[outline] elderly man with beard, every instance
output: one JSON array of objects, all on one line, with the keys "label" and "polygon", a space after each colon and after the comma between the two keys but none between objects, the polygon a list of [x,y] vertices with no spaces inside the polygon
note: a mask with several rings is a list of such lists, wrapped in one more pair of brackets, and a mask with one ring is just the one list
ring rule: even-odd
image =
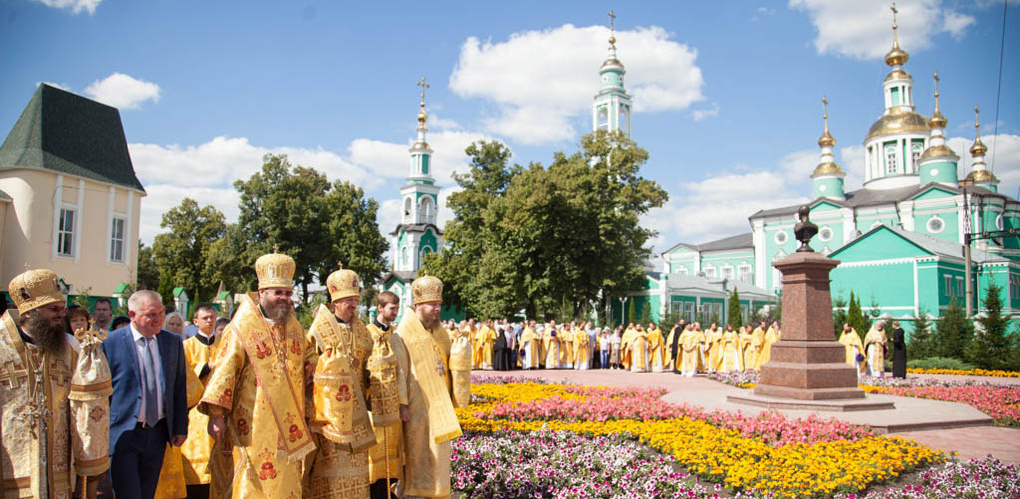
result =
[{"label": "elderly man with beard", "polygon": [[451,442],[462,434],[452,400],[452,382],[449,369],[451,343],[448,333],[440,322],[443,282],[434,276],[423,276],[413,281],[411,288],[414,307],[406,311],[396,333],[406,347],[409,356],[408,395],[409,420],[404,426],[406,461],[403,480],[399,484],[399,495],[407,499],[420,497],[439,498],[449,497],[451,490],[450,460],[452,447]]},{"label": "elderly man with beard", "polygon": [[316,449],[305,419],[305,385],[310,379],[315,360],[314,346],[306,341],[303,328],[294,316],[292,302],[293,290],[292,281],[296,268],[294,260],[288,256],[275,253],[261,256],[255,263],[259,292],[246,294],[220,340],[222,345],[198,409],[209,416],[208,431],[215,440],[227,438],[225,443],[233,447],[234,472],[231,492],[234,498],[278,498],[301,497],[303,459]]},{"label": "elderly man with beard", "polygon": [[[96,484],[96,478],[107,470],[110,462],[104,457],[97,462],[84,455],[80,435],[70,432],[73,419],[69,397],[72,379],[76,374],[79,352],[78,342],[66,334],[64,324],[65,300],[60,291],[56,274],[48,270],[29,270],[10,281],[9,292],[18,309],[5,311],[0,319],[0,367],[0,401],[3,416],[0,434],[3,456],[0,471],[4,496],[70,498],[77,474],[91,475],[87,481]],[[108,413],[95,413],[100,429],[108,426]],[[86,497],[95,497],[94,486],[90,486]],[[105,439],[105,434],[83,436]]]}]

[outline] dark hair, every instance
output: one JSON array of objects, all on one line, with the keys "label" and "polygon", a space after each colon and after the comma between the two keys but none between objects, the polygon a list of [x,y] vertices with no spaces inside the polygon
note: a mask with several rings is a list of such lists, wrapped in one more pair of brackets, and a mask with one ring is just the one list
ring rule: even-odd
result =
[{"label": "dark hair", "polygon": [[77,305],[73,305],[67,309],[64,320],[67,332],[73,336],[74,332],[71,327],[71,318],[79,316],[83,316],[87,324],[90,318],[88,310],[83,307]]},{"label": "dark hair", "polygon": [[376,300],[376,306],[380,309],[389,304],[395,304],[399,305],[399,297],[395,293],[388,291],[383,291],[377,295]]},{"label": "dark hair", "polygon": [[230,319],[219,317],[215,322],[213,330],[214,330],[218,329],[221,325],[225,327],[230,321]]},{"label": "dark hair", "polygon": [[213,304],[206,302],[204,302],[197,305],[194,310],[192,317],[196,317],[199,312],[206,309],[211,310],[215,316],[217,314],[217,310]]},{"label": "dark hair", "polygon": [[109,298],[101,297],[97,298],[93,304],[93,310],[95,310],[95,308],[98,304],[103,303],[109,305],[111,310],[113,309],[113,305],[111,300]]},{"label": "dark hair", "polygon": [[130,319],[125,316],[118,316],[113,318],[111,322],[111,327],[110,325],[111,331],[115,330],[127,325],[130,323]]}]

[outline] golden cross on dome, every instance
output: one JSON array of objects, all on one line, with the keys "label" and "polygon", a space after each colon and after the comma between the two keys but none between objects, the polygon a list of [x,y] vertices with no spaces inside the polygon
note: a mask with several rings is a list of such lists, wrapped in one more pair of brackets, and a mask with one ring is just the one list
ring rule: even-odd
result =
[{"label": "golden cross on dome", "polygon": [[615,31],[615,20],[616,16],[613,10],[611,10],[608,15],[610,19],[610,24],[611,30]]},{"label": "golden cross on dome", "polygon": [[278,244],[274,244],[273,247],[273,251],[274,253],[278,253],[279,251],[279,246]]},{"label": "golden cross on dome", "polygon": [[940,80],[939,76],[937,71],[935,71],[933,76],[934,82],[934,89],[935,107],[936,111],[939,111],[939,96],[940,96],[938,88],[938,84]]},{"label": "golden cross on dome", "polygon": [[977,105],[976,104],[974,108],[975,114],[975,127],[977,136],[979,137],[980,130],[979,117],[979,109]]},{"label": "golden cross on dome", "polygon": [[823,117],[825,126],[825,130],[827,133],[828,129],[828,125],[827,121],[828,117],[827,112],[827,105],[828,103],[827,98],[824,94],[822,99],[823,107]]},{"label": "golden cross on dome", "polygon": [[425,101],[425,90],[431,87],[426,82],[426,78],[422,76],[422,79],[415,85],[421,87],[421,103],[424,108]]},{"label": "golden cross on dome", "polygon": [[898,14],[898,10],[896,6],[895,2],[891,5],[891,10],[893,14],[893,30],[897,29],[896,16]]}]

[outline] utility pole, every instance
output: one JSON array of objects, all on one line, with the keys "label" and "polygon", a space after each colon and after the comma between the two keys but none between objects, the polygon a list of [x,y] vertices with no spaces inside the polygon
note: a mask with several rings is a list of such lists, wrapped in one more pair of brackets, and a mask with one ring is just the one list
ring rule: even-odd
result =
[{"label": "utility pole", "polygon": [[[972,231],[970,216],[970,209],[966,189],[964,189],[964,249],[963,249],[965,264],[965,295],[966,305],[965,309],[966,317],[971,318],[973,315],[974,289],[972,273],[972,262],[971,245],[973,241],[978,240],[998,239],[1011,236],[1016,237],[1020,236],[1020,228],[1007,229],[1003,230],[987,231],[982,230]],[[983,229],[983,209],[979,220],[979,229]]]}]

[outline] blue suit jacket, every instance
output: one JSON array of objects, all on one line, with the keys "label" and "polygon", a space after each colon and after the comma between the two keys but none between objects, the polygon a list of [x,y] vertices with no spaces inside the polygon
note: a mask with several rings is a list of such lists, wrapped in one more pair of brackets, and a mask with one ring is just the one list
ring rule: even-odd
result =
[{"label": "blue suit jacket", "polygon": [[[111,369],[113,392],[110,398],[110,454],[112,455],[120,436],[125,432],[133,430],[137,424],[142,394],[142,387],[138,356],[130,326],[125,326],[110,333],[108,337],[103,343],[103,349]],[[168,432],[167,441],[174,435],[187,435],[188,417],[185,365],[182,339],[174,333],[162,330],[155,336],[160,353],[163,378],[163,398]]]}]

